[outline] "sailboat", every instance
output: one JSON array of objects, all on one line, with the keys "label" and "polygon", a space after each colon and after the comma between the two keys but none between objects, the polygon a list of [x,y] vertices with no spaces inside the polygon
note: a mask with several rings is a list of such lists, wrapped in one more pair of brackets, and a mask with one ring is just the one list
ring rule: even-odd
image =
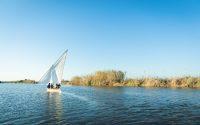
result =
[{"label": "sailboat", "polygon": [[67,49],[60,57],[48,70],[42,77],[39,81],[39,83],[46,84],[47,84],[47,92],[56,92],[61,93],[60,86],[61,88],[61,84],[63,73],[65,63],[67,54]]}]

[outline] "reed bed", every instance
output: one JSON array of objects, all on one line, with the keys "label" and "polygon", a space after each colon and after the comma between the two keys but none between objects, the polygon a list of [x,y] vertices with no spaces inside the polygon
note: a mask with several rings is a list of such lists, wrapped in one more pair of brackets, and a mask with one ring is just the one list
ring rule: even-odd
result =
[{"label": "reed bed", "polygon": [[189,76],[185,77],[167,78],[156,78],[152,77],[146,78],[126,78],[126,73],[121,71],[113,70],[109,70],[105,71],[98,71],[92,74],[83,76],[76,76],[71,79],[72,80],[67,83],[73,85],[93,86],[124,86],[143,87],[157,87],[176,88],[200,88],[200,77],[195,77]]}]

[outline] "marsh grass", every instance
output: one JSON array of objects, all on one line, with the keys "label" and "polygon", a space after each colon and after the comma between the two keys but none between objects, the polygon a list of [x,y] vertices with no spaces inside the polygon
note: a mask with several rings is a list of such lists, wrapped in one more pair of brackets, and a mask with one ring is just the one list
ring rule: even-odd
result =
[{"label": "marsh grass", "polygon": [[71,84],[75,85],[79,85],[96,86],[114,86],[114,84],[120,83],[120,84],[124,82],[125,78],[125,73],[121,71],[109,70],[107,71],[98,71],[93,74],[80,77],[78,76],[73,77],[71,81],[70,82]]},{"label": "marsh grass", "polygon": [[105,71],[98,71],[93,74],[88,75],[84,76],[77,76],[73,77],[69,83],[69,84],[74,85],[94,86],[125,86],[144,87],[161,87],[180,88],[200,88],[200,77],[193,77],[189,76],[185,77],[169,78],[156,78],[152,77],[146,78],[126,78],[126,76],[125,72],[113,70],[109,70]]}]

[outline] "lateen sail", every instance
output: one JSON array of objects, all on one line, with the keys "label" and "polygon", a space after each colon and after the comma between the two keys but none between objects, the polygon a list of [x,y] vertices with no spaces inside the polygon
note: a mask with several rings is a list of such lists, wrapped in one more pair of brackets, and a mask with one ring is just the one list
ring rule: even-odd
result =
[{"label": "lateen sail", "polygon": [[67,54],[67,51],[65,51],[62,55],[51,67],[44,75],[40,80],[39,83],[43,83],[48,84],[48,83],[57,84],[61,84],[63,74],[64,66]]}]

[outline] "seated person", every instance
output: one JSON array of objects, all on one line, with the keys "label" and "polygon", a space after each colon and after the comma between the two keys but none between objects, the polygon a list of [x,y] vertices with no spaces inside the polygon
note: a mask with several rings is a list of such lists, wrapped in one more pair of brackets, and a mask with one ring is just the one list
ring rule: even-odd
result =
[{"label": "seated person", "polygon": [[48,82],[47,88],[50,88],[51,86],[50,82],[49,84]]},{"label": "seated person", "polygon": [[56,84],[56,88],[59,89],[61,85],[60,84]]},{"label": "seated person", "polygon": [[51,84],[51,88],[54,88],[54,86],[55,85]]}]

